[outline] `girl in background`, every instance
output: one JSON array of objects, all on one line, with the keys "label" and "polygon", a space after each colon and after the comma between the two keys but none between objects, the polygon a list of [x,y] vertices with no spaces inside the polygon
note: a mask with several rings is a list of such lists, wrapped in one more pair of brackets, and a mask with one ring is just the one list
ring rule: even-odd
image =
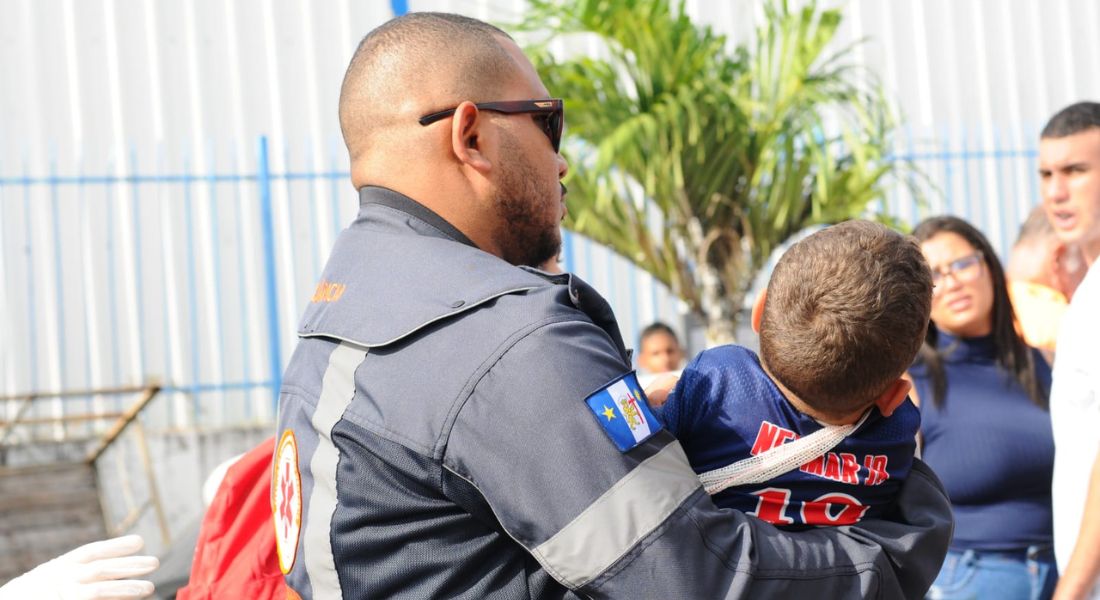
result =
[{"label": "girl in background", "polygon": [[937,599],[986,598],[1030,600],[1051,598],[1058,575],[1052,549],[1051,484],[1054,450],[1047,400],[1051,371],[1039,352],[1027,346],[1017,333],[1003,269],[986,237],[964,220],[944,215],[922,221],[913,232],[932,270],[934,285],[930,327],[912,372],[922,414],[923,458],[936,472],[949,492],[956,523],[949,554],[927,597]]}]

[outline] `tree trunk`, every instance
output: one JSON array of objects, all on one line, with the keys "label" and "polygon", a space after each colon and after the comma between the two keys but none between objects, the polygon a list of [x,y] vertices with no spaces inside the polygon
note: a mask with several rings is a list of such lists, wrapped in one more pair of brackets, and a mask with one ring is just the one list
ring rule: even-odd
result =
[{"label": "tree trunk", "polygon": [[738,342],[735,338],[735,324],[728,320],[719,320],[715,321],[708,321],[706,328],[706,342],[707,348],[711,348],[723,345],[732,344]]},{"label": "tree trunk", "polygon": [[[736,253],[725,251],[721,244],[723,238],[718,231],[708,235],[704,235],[702,224],[696,216],[688,221],[688,233],[696,251],[697,263],[696,279],[698,283],[700,307],[706,328],[706,342],[708,348],[736,342],[736,328],[739,310],[744,294],[736,285],[732,285],[727,272],[730,266],[726,262],[735,259]],[[721,263],[715,264],[715,259]]]},{"label": "tree trunk", "polygon": [[700,273],[702,286],[701,302],[703,310],[703,316],[706,327],[706,340],[708,348],[727,344],[736,343],[736,330],[739,314],[740,298],[735,298],[730,294],[723,292],[718,277],[714,275],[712,267],[706,266],[699,271],[711,271],[712,277],[707,277],[704,273]]}]

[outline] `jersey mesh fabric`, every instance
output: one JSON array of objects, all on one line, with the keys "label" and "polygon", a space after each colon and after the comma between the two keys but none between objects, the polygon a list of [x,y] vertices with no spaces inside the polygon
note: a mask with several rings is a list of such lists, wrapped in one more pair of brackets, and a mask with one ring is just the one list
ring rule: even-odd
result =
[{"label": "jersey mesh fabric", "polygon": [[[670,431],[680,439],[694,470],[702,474],[753,455],[753,450],[770,447],[766,439],[772,432],[786,432],[784,441],[805,436],[822,429],[822,425],[793,407],[763,369],[756,354],[746,348],[730,345],[704,351],[688,367],[660,413]],[[732,487],[713,496],[717,505],[755,513],[760,501],[759,493],[767,488],[789,490],[791,494],[786,515],[792,519],[791,525],[804,525],[801,508],[806,502],[837,492],[850,496],[868,509],[863,518],[880,515],[890,503],[910,469],[915,448],[915,435],[920,423],[919,411],[908,400],[887,419],[874,407],[864,425],[827,453],[822,460],[841,460],[844,454],[853,455],[858,466],[852,474],[855,484],[812,473],[809,463],[764,483]],[[871,465],[881,466],[881,475],[873,475]],[[872,457],[886,457],[877,464]]]}]

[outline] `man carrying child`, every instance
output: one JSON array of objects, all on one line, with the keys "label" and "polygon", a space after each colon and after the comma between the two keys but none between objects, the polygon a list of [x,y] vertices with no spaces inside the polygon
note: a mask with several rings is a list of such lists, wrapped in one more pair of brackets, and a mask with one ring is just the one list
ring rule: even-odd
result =
[{"label": "man carrying child", "polygon": [[[849,525],[867,516],[877,517],[889,506],[911,468],[921,416],[907,396],[911,384],[902,378],[921,345],[929,319],[932,286],[930,271],[918,245],[911,238],[869,221],[849,221],[822,230],[795,244],[777,263],[766,292],[757,300],[751,317],[760,337],[760,357],[740,346],[723,346],[702,352],[686,369],[661,412],[666,426],[680,439],[692,465],[719,506],[739,509],[777,525]],[[810,436],[819,441],[813,450],[799,454],[796,448],[811,443]]]}]

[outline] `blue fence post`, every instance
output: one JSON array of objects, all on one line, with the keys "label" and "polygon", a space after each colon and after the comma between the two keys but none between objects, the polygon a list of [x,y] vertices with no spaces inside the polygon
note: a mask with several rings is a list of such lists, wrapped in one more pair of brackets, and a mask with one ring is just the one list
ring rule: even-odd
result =
[{"label": "blue fence post", "polygon": [[271,175],[269,167],[267,136],[260,136],[259,141],[259,148],[257,181],[259,190],[262,225],[268,319],[269,354],[271,370],[271,383],[273,391],[273,413],[277,413],[279,393],[282,375],[281,338],[279,331],[279,312],[276,275],[276,260],[274,248],[274,232],[271,193]]}]

